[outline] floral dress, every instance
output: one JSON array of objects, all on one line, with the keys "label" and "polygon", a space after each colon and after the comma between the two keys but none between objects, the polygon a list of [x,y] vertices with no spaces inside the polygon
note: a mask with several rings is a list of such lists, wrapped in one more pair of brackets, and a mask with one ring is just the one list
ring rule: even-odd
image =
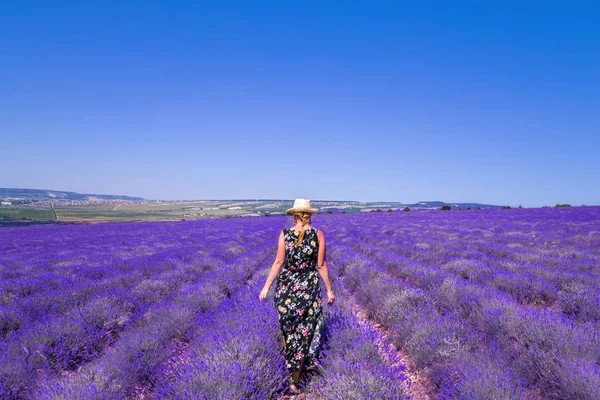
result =
[{"label": "floral dress", "polygon": [[321,290],[317,262],[319,244],[318,240],[317,229],[312,227],[305,230],[302,244],[296,248],[295,244],[300,232],[290,228],[283,229],[286,251],[285,262],[276,282],[275,301],[278,312],[279,325],[283,336],[285,361],[289,370],[298,370],[303,358],[306,357],[302,369],[314,367],[319,364],[318,360],[323,324],[323,310],[321,302]]}]

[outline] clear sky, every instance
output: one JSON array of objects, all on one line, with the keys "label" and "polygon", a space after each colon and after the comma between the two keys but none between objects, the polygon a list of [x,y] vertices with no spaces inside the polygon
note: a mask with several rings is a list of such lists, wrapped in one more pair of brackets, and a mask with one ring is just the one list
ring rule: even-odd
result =
[{"label": "clear sky", "polygon": [[0,1],[0,187],[34,188],[140,196],[150,199],[237,199],[254,198],[417,202],[431,200],[534,206],[562,203],[600,205],[600,7],[593,2],[515,1],[349,1],[338,2],[240,1],[22,1]]}]

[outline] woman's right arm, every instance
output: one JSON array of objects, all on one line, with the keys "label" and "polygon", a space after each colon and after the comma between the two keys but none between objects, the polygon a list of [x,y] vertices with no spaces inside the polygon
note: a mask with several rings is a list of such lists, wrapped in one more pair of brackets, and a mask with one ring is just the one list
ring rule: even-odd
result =
[{"label": "woman's right arm", "polygon": [[259,299],[262,303],[266,297],[273,282],[277,276],[280,272],[283,266],[285,258],[285,241],[283,232],[282,230],[279,236],[277,252],[275,260],[271,267],[269,275],[268,275],[264,286],[259,295]]},{"label": "woman's right arm", "polygon": [[321,230],[318,230],[319,247],[318,252],[318,257],[317,264],[319,273],[323,281],[327,291],[328,301],[329,304],[333,304],[335,297],[329,276],[327,264],[326,259],[326,243],[324,235]]}]

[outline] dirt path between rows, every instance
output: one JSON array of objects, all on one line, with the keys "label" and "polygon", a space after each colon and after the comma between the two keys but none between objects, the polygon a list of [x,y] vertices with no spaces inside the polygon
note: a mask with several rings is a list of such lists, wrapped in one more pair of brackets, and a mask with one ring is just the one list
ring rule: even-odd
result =
[{"label": "dirt path between rows", "polygon": [[[432,385],[424,375],[410,369],[409,357],[400,349],[396,348],[391,342],[388,332],[378,323],[367,318],[367,314],[363,307],[358,304],[354,295],[344,288],[349,300],[349,306],[353,313],[357,316],[359,323],[377,331],[382,335],[382,338],[376,342],[381,358],[393,367],[404,363],[405,370],[405,374],[410,382],[403,382],[402,385],[407,395],[413,400],[431,400],[430,394]],[[389,357],[389,349],[396,353],[400,361],[395,361]],[[387,342],[388,349],[385,348]]]}]

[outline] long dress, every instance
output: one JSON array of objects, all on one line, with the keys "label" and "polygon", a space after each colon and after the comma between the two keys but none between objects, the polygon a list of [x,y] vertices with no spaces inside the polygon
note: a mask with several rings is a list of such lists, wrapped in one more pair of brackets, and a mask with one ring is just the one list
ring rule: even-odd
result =
[{"label": "long dress", "polygon": [[283,229],[286,252],[284,265],[276,280],[275,302],[278,312],[278,318],[283,341],[285,360],[287,367],[290,371],[298,370],[303,358],[306,357],[302,369],[311,368],[318,365],[323,331],[323,310],[321,296],[321,289],[317,264],[318,251],[319,245],[317,229],[313,227],[305,230],[302,244],[296,247],[295,243],[299,236],[300,232],[290,228]]}]

